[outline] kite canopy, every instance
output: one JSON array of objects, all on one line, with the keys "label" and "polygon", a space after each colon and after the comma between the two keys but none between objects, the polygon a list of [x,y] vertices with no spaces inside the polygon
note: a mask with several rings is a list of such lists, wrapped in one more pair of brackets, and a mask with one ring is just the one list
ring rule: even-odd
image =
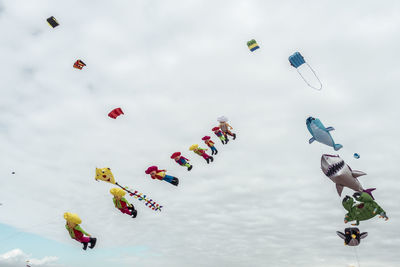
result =
[{"label": "kite canopy", "polygon": [[192,151],[198,148],[199,147],[198,144],[194,144],[190,146],[189,149],[191,151]]},{"label": "kite canopy", "polygon": [[114,109],[107,115],[111,118],[115,119],[119,116],[123,114],[124,114],[124,113],[121,108],[116,108]]},{"label": "kite canopy", "polygon": [[111,190],[110,188],[110,193],[115,196],[120,197],[122,197],[126,195],[126,193],[123,189],[119,188],[112,188]]},{"label": "kite canopy", "polygon": [[49,25],[53,28],[54,28],[58,26],[59,26],[59,24],[57,20],[52,16],[48,18],[47,21]]},{"label": "kite canopy", "polygon": [[86,67],[86,64],[84,62],[79,59],[74,63],[73,67],[81,70],[85,65]]},{"label": "kite canopy", "polygon": [[205,141],[205,140],[209,140],[212,138],[209,136],[205,136],[201,139]]},{"label": "kite canopy", "polygon": [[298,52],[295,52],[294,54],[289,57],[289,61],[292,66],[296,68],[297,68],[303,64],[305,63],[304,57]]},{"label": "kite canopy", "polygon": [[248,40],[247,45],[248,47],[251,52],[252,52],[260,48],[259,46],[255,40],[256,39],[253,39],[249,41]]},{"label": "kite canopy", "polygon": [[102,169],[96,168],[96,173],[95,180],[97,181],[99,180],[114,184],[116,184],[116,182],[110,168],[100,168]]},{"label": "kite canopy", "polygon": [[354,155],[354,158],[359,159],[360,157],[361,156],[357,153],[354,153],[353,157]]},{"label": "kite canopy", "polygon": [[225,116],[221,116],[217,118],[218,123],[219,122],[223,122],[223,123],[228,121],[228,118]]},{"label": "kite canopy", "polygon": [[176,152],[171,155],[171,159],[173,159],[181,155],[181,152]]},{"label": "kite canopy", "polygon": [[64,219],[68,222],[70,222],[76,224],[81,224],[82,222],[82,221],[77,214],[68,212],[65,212],[64,215]]}]

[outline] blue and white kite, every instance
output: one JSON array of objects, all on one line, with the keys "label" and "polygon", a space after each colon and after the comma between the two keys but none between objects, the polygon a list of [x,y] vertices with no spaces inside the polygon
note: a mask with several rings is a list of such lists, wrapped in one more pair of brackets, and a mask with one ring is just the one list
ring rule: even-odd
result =
[{"label": "blue and white kite", "polygon": [[[306,83],[307,85],[316,90],[321,90],[322,88],[322,84],[315,72],[310,65],[306,62],[305,62],[304,58],[299,52],[295,52],[294,54],[289,57],[289,61],[291,65],[295,68],[299,74]],[[317,81],[319,84],[318,88],[314,86],[305,78],[303,73],[305,70],[301,68],[300,69],[298,68],[304,64],[308,67],[308,68],[313,74],[317,80]]]}]

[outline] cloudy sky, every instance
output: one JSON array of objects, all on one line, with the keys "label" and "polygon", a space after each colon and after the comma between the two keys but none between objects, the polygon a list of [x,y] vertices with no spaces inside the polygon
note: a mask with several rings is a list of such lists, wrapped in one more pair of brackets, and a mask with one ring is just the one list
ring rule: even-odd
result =
[{"label": "cloudy sky", "polygon": [[[400,1],[265,1],[153,0],[149,1],[47,0],[0,0],[0,55],[1,59],[0,136],[0,266],[22,267],[27,259],[34,266],[82,267],[87,266],[198,267],[207,266],[300,266],[357,266],[357,256],[362,267],[400,266],[400,226],[398,165],[399,159],[399,71],[398,56],[400,21]],[[368,173],[359,179],[365,188],[377,187],[374,196],[390,218],[389,222],[376,218],[361,223],[360,229],[370,233],[357,249],[346,247],[335,232],[349,226],[342,223],[345,213],[334,185],[320,170],[320,158],[323,153],[335,153],[332,148],[316,142],[310,145],[305,120],[310,115],[335,128],[333,139],[344,146],[338,153],[352,168]],[[132,219],[113,208],[109,189],[113,186],[93,180],[95,167],[110,167],[118,182],[146,193],[165,207],[157,214],[136,200],[130,199],[138,210],[138,218]],[[99,240],[95,250],[82,251],[80,244],[69,238],[62,215],[66,211],[78,213],[83,221],[81,226]],[[324,86],[321,92],[307,86],[286,60],[294,51],[300,51],[317,73]],[[212,135],[220,152],[210,166],[187,148],[194,143],[202,144],[203,135]],[[239,137],[223,147],[210,130],[217,125],[216,117],[226,114]],[[143,171],[153,164],[181,179],[178,187],[150,179]],[[189,173],[168,157],[178,150],[193,161],[194,169]],[[119,106],[126,113],[115,121],[107,117],[107,112]],[[254,37],[262,48],[251,54],[245,43]],[[80,58],[88,65],[82,71],[72,68],[72,63]],[[53,30],[45,20],[51,16],[56,17],[61,25]],[[362,156],[357,160],[352,157],[355,151]],[[344,194],[353,194],[351,190],[345,189]]]}]

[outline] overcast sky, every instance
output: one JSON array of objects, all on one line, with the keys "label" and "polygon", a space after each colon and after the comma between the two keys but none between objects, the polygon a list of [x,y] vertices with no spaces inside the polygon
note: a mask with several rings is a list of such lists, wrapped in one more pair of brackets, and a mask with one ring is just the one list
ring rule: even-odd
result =
[{"label": "overcast sky", "polygon": [[[398,48],[400,44],[400,1],[266,1],[152,0],[148,1],[48,0],[0,0],[0,71],[1,75],[0,128],[0,266],[17,267],[30,258],[33,266],[81,267],[86,266],[198,267],[207,266],[229,267],[266,266],[329,267],[357,265],[356,254],[362,267],[400,267],[399,156],[399,79]],[[343,223],[345,212],[334,185],[320,170],[320,158],[323,153],[339,154],[351,168],[368,173],[359,179],[364,188],[377,187],[374,196],[390,218],[387,222],[377,218],[362,222],[359,228],[369,233],[357,249],[346,247],[336,233],[350,226]],[[136,200],[129,198],[138,210],[137,219],[131,219],[114,208],[109,190],[113,186],[94,181],[95,167],[111,167],[117,181],[149,195],[164,206],[162,213],[152,211]],[[79,243],[69,238],[62,215],[66,211],[78,213],[83,221],[81,226],[98,239],[97,248],[83,252]],[[336,128],[331,133],[336,143],[344,145],[340,152],[316,142],[310,145],[305,121],[308,116],[318,117],[325,125]],[[299,50],[323,82],[323,90],[316,91],[307,86],[286,58]],[[187,148],[194,143],[205,146],[200,139],[205,135],[212,136],[219,152],[210,166]],[[210,130],[217,125],[216,117],[226,115],[238,138],[223,146]],[[178,187],[152,179],[143,172],[153,164],[181,179]],[[195,165],[191,172],[176,164],[169,156],[179,150]],[[106,115],[114,107],[121,107],[126,114],[113,120]],[[245,44],[254,37],[261,48],[252,53]],[[50,16],[55,16],[61,25],[53,30],[45,21]],[[80,71],[71,67],[78,58],[88,65]],[[362,157],[357,160],[352,157],[355,151]],[[346,188],[343,196],[354,192]]]}]

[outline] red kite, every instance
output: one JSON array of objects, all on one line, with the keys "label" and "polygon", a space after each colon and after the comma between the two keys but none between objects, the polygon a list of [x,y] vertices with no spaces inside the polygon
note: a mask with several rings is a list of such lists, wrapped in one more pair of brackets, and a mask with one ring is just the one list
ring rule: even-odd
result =
[{"label": "red kite", "polygon": [[119,116],[123,114],[124,114],[124,113],[121,108],[116,108],[114,109],[107,115],[111,118],[115,119]]}]

